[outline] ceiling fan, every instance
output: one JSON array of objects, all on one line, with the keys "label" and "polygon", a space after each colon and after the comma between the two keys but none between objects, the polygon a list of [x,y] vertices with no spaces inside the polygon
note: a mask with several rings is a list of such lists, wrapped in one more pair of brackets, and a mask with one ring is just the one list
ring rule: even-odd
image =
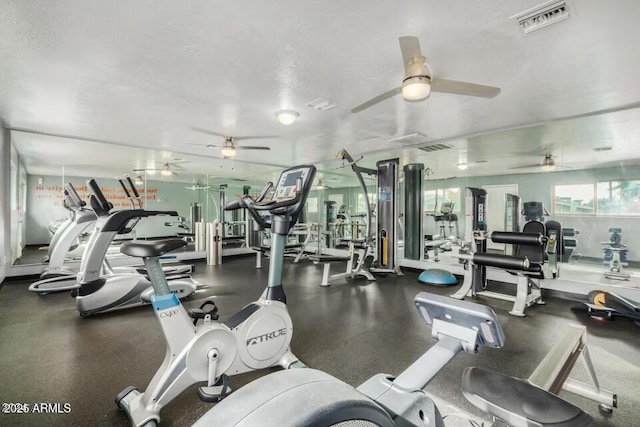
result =
[{"label": "ceiling fan", "polygon": [[138,173],[145,173],[152,175],[159,171],[161,175],[165,176],[180,175],[173,169],[180,170],[186,169],[173,162],[165,162],[161,167],[143,168],[133,169],[133,172]]},{"label": "ceiling fan", "polygon": [[241,146],[235,143],[236,141],[250,139],[261,139],[276,138],[276,136],[249,136],[235,137],[199,128],[191,128],[194,130],[199,132],[224,138],[222,145],[206,144],[198,144],[190,143],[190,145],[195,145],[204,146],[208,148],[221,148],[221,153],[224,158],[231,158],[236,156],[236,150],[270,150],[270,147],[266,146]]},{"label": "ceiling fan", "polygon": [[[546,154],[541,162],[534,164],[525,165],[513,167],[508,168],[511,169],[520,169],[535,168],[539,168],[543,171],[551,171],[556,168],[556,164],[552,154]],[[563,165],[559,168],[568,169],[572,168],[568,166]]]},{"label": "ceiling fan", "polygon": [[333,188],[326,185],[322,182],[322,179],[319,179],[317,185],[316,183],[315,189],[318,190],[332,189]]},{"label": "ceiling fan", "polygon": [[443,79],[434,79],[426,62],[426,57],[422,54],[418,38],[411,36],[399,37],[400,47],[404,65],[404,76],[401,87],[395,88],[375,97],[370,100],[351,109],[351,113],[357,113],[396,95],[401,93],[406,101],[421,101],[427,99],[431,92],[437,92],[488,98],[492,98],[500,94],[501,88],[465,82]]},{"label": "ceiling fan", "polygon": [[193,182],[190,186],[185,186],[186,189],[194,191],[206,191],[210,189],[212,185],[204,184],[199,180]]}]

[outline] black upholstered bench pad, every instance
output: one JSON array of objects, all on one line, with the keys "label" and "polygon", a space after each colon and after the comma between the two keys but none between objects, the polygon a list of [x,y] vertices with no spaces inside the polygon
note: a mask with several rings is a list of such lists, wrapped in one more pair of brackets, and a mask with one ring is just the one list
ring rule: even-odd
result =
[{"label": "black upholstered bench pad", "polygon": [[555,395],[529,383],[525,380],[476,368],[466,368],[463,375],[462,389],[466,398],[477,407],[501,419],[511,422],[515,419],[530,421],[519,425],[566,427],[595,426],[593,419],[587,414],[577,407]]}]

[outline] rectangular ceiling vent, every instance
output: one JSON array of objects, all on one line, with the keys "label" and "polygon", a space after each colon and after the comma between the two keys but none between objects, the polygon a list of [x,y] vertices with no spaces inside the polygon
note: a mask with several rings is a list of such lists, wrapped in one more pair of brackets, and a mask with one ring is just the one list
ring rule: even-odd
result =
[{"label": "rectangular ceiling vent", "polygon": [[388,138],[388,142],[399,143],[405,145],[413,145],[427,142],[433,139],[423,134],[417,133],[413,133],[389,139]]},{"label": "rectangular ceiling vent", "polygon": [[552,0],[512,16],[508,19],[515,19],[525,34],[545,27],[569,18],[569,12],[565,1]]},{"label": "rectangular ceiling vent", "polygon": [[423,147],[418,147],[418,149],[427,152],[432,152],[444,150],[453,148],[453,146],[451,145],[446,144],[442,143],[436,143],[438,144],[434,144]]},{"label": "rectangular ceiling vent", "polygon": [[332,109],[336,107],[338,104],[330,100],[325,98],[320,97],[313,100],[305,105],[306,106],[322,111],[327,111]]}]

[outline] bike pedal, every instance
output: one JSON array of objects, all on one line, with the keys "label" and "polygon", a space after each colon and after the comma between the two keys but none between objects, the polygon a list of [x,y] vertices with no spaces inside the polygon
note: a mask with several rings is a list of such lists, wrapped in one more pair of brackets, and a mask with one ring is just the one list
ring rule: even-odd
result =
[{"label": "bike pedal", "polygon": [[[206,300],[199,308],[192,308],[188,310],[188,315],[196,321],[199,319],[204,319],[208,314],[212,320],[217,320],[219,317],[218,313],[218,308],[214,302],[210,300]],[[213,306],[207,310],[206,308],[207,306]]]},{"label": "bike pedal", "polygon": [[229,385],[229,377],[226,375],[222,375],[218,380],[215,385],[211,386],[203,386],[198,388],[198,395],[201,400],[208,403],[215,403],[219,402],[232,392],[232,390]]}]

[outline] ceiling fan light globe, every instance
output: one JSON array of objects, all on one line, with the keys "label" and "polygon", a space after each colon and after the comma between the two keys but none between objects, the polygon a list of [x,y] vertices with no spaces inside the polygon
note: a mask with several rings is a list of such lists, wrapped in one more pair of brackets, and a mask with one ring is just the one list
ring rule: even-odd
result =
[{"label": "ceiling fan light globe", "polygon": [[299,117],[299,113],[295,111],[289,110],[281,110],[276,113],[279,122],[284,125],[290,125],[294,123],[297,119]]},{"label": "ceiling fan light globe", "polygon": [[229,157],[235,157],[236,153],[236,149],[232,147],[223,147],[221,150],[221,152],[222,156],[226,158]]},{"label": "ceiling fan light globe", "polygon": [[164,176],[168,176],[172,175],[172,174],[171,170],[167,169],[163,169],[161,172],[162,175]]},{"label": "ceiling fan light globe", "polygon": [[541,166],[541,170],[546,171],[551,171],[555,169],[555,162],[552,156],[550,155],[546,155],[544,160]]},{"label": "ceiling fan light globe", "polygon": [[143,179],[139,174],[134,181],[134,184],[140,186],[144,184],[144,180]]},{"label": "ceiling fan light globe", "polygon": [[418,101],[426,99],[430,94],[430,79],[425,76],[416,76],[407,78],[403,81],[402,92],[404,99],[410,101]]}]

